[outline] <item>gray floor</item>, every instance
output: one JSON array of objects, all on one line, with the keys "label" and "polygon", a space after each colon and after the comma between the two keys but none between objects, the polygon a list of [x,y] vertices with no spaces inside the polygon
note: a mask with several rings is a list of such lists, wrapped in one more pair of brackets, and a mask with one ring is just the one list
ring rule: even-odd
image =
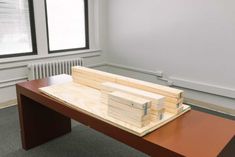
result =
[{"label": "gray floor", "polygon": [[91,129],[83,125],[73,122],[73,127],[72,132],[62,137],[56,139],[52,141],[28,151],[24,151],[21,147],[20,138],[20,132],[19,125],[17,107],[11,107],[4,109],[0,110],[0,157],[146,157],[146,155],[117,141]]},{"label": "gray floor", "polygon": [[[0,157],[146,157],[146,155],[104,135],[89,128],[83,125],[73,122],[73,128],[71,133],[28,151],[24,151],[21,147],[20,138],[20,132],[19,125],[17,107],[11,107],[4,109],[0,110]],[[196,107],[193,107],[193,109],[198,110],[226,118],[235,120],[235,117],[230,116],[212,111]]]}]

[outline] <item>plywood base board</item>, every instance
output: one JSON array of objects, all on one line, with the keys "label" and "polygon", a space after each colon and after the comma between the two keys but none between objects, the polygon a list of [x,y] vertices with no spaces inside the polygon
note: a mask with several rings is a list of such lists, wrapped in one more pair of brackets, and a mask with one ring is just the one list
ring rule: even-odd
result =
[{"label": "plywood base board", "polygon": [[117,127],[134,134],[138,136],[143,136],[152,131],[171,121],[190,110],[189,106],[185,105],[182,112],[178,114],[174,114],[167,112],[164,113],[164,116],[162,120],[158,121],[151,121],[147,126],[140,128],[136,127],[132,125],[117,119],[108,116],[107,112],[108,106],[102,103],[101,102],[101,93],[100,91],[90,87],[75,83],[71,82],[70,82],[62,84],[56,85],[40,88],[40,91],[52,97],[70,107],[87,114],[101,120],[106,122]]}]

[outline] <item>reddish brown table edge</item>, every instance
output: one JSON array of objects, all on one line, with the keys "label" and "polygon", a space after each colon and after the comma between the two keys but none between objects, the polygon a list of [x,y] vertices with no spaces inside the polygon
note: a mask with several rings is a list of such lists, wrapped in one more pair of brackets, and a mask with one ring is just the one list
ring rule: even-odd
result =
[{"label": "reddish brown table edge", "polygon": [[21,133],[22,145],[23,149],[27,150],[47,142],[55,138],[63,135],[71,131],[71,123],[70,118],[75,120],[117,140],[122,142],[130,146],[151,156],[177,157],[182,155],[145,140],[145,139],[132,134],[119,128],[78,111],[63,104],[39,92],[38,88],[54,84],[53,81],[49,80],[50,78],[47,79],[37,80],[20,83],[16,85],[18,105]]}]

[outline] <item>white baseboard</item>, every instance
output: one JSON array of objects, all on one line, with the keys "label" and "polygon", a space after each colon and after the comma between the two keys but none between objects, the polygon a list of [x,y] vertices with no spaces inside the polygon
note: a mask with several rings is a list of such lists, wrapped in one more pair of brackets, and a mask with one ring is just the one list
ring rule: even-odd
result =
[{"label": "white baseboard", "polygon": [[102,67],[103,66],[107,66],[107,64],[105,63],[96,63],[98,64],[85,65],[85,67],[91,68]]},{"label": "white baseboard", "polygon": [[184,98],[184,103],[189,104],[191,104],[198,107],[204,108],[209,110],[213,110],[214,111],[226,114],[233,116],[235,116],[235,110],[233,109],[228,108],[216,105],[217,104],[213,104],[205,102],[202,101],[189,98]]},{"label": "white baseboard", "polygon": [[13,106],[17,105],[17,100],[15,99],[11,100],[10,100],[6,102],[0,103],[0,109],[2,109]]},{"label": "white baseboard", "polygon": [[202,82],[198,82],[184,79],[172,77],[168,78],[172,81],[174,86],[182,87],[185,88],[194,90],[199,91],[216,95],[218,95],[231,98],[235,98],[235,89],[225,87],[216,85],[209,84]]},{"label": "white baseboard", "polygon": [[154,71],[142,69],[134,67],[127,66],[123,65],[110,63],[106,63],[105,65],[117,68],[122,68],[120,69],[128,70],[136,72],[139,72],[145,74],[151,75],[159,77],[162,77],[163,76],[163,72],[161,71]]}]

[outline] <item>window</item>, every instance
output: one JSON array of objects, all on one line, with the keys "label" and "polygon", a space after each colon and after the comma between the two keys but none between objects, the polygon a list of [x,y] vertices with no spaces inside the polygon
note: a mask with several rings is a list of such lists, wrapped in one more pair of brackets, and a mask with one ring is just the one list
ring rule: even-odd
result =
[{"label": "window", "polygon": [[36,54],[36,46],[35,29],[33,13],[33,7],[32,0],[0,0],[0,56],[1,58],[6,57],[18,56],[25,55]]},{"label": "window", "polygon": [[88,35],[88,4],[87,0],[45,0],[46,10],[47,22],[48,44],[49,53],[65,51],[72,50],[85,49],[89,48]]}]

